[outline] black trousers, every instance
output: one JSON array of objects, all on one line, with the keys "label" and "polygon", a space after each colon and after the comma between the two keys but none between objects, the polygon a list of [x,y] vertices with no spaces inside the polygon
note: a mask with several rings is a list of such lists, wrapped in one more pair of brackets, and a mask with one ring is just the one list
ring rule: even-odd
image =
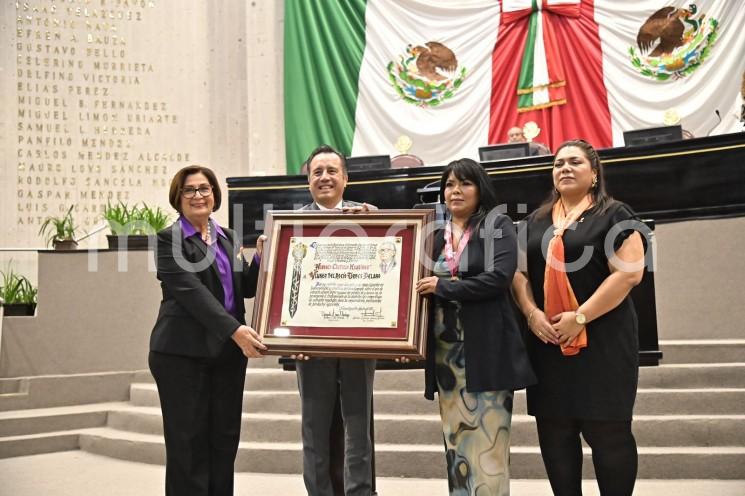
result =
[{"label": "black trousers", "polygon": [[243,392],[247,360],[233,340],[228,340],[218,358],[195,358],[150,351],[148,364],[157,384],[161,404],[166,452],[166,496],[233,496],[234,463],[240,438]]},{"label": "black trousers", "polygon": [[631,421],[603,421],[561,418],[563,419],[541,417],[536,419],[541,453],[550,483],[555,496],[581,496],[582,468],[583,457],[580,433],[592,450],[592,459],[601,496],[631,496],[635,484],[638,462],[636,444],[631,429]]}]

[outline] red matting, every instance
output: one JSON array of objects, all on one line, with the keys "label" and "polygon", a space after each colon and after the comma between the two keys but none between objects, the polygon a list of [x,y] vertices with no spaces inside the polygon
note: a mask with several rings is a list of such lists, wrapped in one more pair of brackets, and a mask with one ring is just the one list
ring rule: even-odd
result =
[{"label": "red matting", "polygon": [[269,316],[266,334],[274,336],[273,329],[280,327],[290,329],[290,337],[310,336],[316,338],[328,337],[332,338],[369,339],[407,340],[409,310],[411,305],[410,296],[412,288],[412,274],[415,269],[412,263],[414,248],[416,226],[408,225],[393,233],[388,232],[390,225],[367,225],[356,223],[351,225],[355,231],[348,230],[341,226],[336,227],[330,237],[344,237],[357,236],[361,228],[369,237],[402,236],[400,268],[401,279],[399,293],[397,328],[347,327],[322,327],[280,326],[286,269],[290,239],[294,237],[318,237],[327,226],[307,226],[283,225],[280,229],[274,273],[274,283],[269,306]]}]

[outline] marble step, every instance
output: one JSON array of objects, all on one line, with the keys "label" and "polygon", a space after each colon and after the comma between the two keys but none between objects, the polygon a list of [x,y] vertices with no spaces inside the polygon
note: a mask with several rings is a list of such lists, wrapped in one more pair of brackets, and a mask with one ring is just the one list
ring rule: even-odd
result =
[{"label": "marble step", "polygon": [[[745,388],[745,340],[669,340],[660,342],[666,357],[660,367],[645,367],[640,370],[640,387],[698,388],[711,386]],[[111,372],[25,377],[0,378],[0,411],[52,407],[126,400],[130,382],[154,382],[148,370],[137,371]],[[267,357],[257,360],[251,360],[247,371],[246,390],[297,390],[297,380],[294,372],[283,371],[277,364],[277,357]],[[376,389],[401,390],[421,390],[423,386],[423,370],[379,370],[376,374]]]},{"label": "marble step", "polygon": [[[654,367],[644,367],[640,369],[639,388],[687,388],[720,387],[745,388],[745,362],[698,364],[673,364]],[[297,391],[297,378],[294,372],[277,369],[254,369],[247,372],[245,389],[250,391],[273,390],[290,390]],[[424,375],[423,370],[377,370],[375,377],[375,390],[397,390],[423,391]],[[153,382],[151,380],[137,382]]]},{"label": "marble step", "polygon": [[108,372],[64,375],[51,375],[28,377],[0,379],[0,412],[7,411],[66,406],[107,402],[125,401],[129,400],[129,387],[136,377],[145,376],[145,372],[126,371],[128,372]]},{"label": "marble step", "polygon": [[16,394],[20,392],[23,384],[23,380],[18,378],[0,378],[0,395],[9,394]]},{"label": "marble step", "polygon": [[[653,388],[666,387],[677,388],[728,387],[745,388],[745,359],[744,361],[713,363],[676,363],[664,364],[657,367],[640,367],[639,388]],[[297,390],[297,380],[295,372],[277,368],[262,367],[247,369],[245,390]],[[411,370],[377,370],[375,377],[375,390],[404,390],[423,391],[424,372],[421,368]],[[144,383],[154,383],[149,371],[139,371],[134,375],[133,382]]]},{"label": "marble step", "polygon": [[[745,447],[639,447],[639,478],[660,479],[745,479]],[[391,444],[381,443],[376,445],[376,475],[383,477],[406,477],[441,478],[445,472],[442,444]],[[128,460],[154,464],[163,464],[165,456],[163,442],[161,436],[120,431],[109,428],[95,428],[81,431],[79,440],[80,448],[88,452]],[[301,445],[297,443],[241,442],[235,466],[238,472],[247,471],[269,473],[299,473],[301,469]],[[538,446],[512,446],[511,451],[511,478],[545,478],[545,473]],[[585,449],[585,477],[592,477],[592,467],[589,449]]]},{"label": "marble step", "polygon": [[123,402],[80,405],[0,412],[0,437],[26,435],[58,431],[66,431],[75,429],[105,426],[110,412],[127,408],[130,404]]},{"label": "marble step", "polygon": [[745,339],[716,339],[714,340],[661,340],[659,344],[663,354],[663,364],[698,363],[726,363],[745,362]]},{"label": "marble step", "polygon": [[[11,378],[0,379],[0,412],[7,411],[129,400],[130,383],[152,383],[153,379],[148,370],[128,372],[114,372]],[[640,370],[640,388],[745,388],[745,363],[741,362],[732,363],[674,364],[645,368]],[[297,381],[295,373],[268,366],[247,369],[246,391],[297,391]],[[375,387],[377,391],[384,390],[421,392],[423,387],[423,370],[381,370],[376,373]],[[269,357],[261,360],[270,361],[275,359]]]},{"label": "marble step", "polygon": [[[708,388],[690,389],[639,389],[634,410],[635,415],[694,414],[745,414],[745,388]],[[438,414],[438,402],[426,400],[420,391],[402,391],[376,390],[373,398],[375,414]],[[243,411],[247,413],[300,413],[300,399],[297,391],[279,390],[277,391],[244,391]],[[155,384],[132,384],[130,395],[133,406],[159,407],[160,402]],[[515,396],[513,413],[518,414],[526,413],[525,391],[517,391]]]},{"label": "marble step", "polygon": [[[745,446],[745,415],[639,415],[634,420],[633,429],[639,446]],[[376,443],[393,444],[436,444],[442,437],[441,424],[439,415],[411,415],[375,414],[374,426]],[[241,439],[248,442],[300,442],[300,414],[243,413]],[[110,410],[107,426],[119,430],[148,434],[163,435],[162,418],[158,407],[127,407]],[[511,441],[516,445],[533,446],[538,445],[534,418],[527,415],[513,415]]]},{"label": "marble step", "polygon": [[5,458],[24,456],[73,450],[79,449],[79,444],[80,430],[65,430],[13,436],[6,436],[0,437],[0,459]]}]

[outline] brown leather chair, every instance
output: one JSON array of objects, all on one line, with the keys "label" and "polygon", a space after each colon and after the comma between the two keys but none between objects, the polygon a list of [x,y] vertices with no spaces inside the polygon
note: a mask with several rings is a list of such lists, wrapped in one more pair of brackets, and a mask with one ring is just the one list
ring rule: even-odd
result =
[{"label": "brown leather chair", "polygon": [[425,165],[423,161],[420,157],[414,155],[408,154],[402,154],[391,158],[391,168],[400,168],[417,167]]}]

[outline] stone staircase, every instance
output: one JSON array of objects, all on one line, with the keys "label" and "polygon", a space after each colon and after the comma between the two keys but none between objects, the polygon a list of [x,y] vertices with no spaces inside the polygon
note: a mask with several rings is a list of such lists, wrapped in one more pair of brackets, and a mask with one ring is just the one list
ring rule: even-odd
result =
[{"label": "stone staircase", "polygon": [[[642,369],[633,425],[640,452],[639,477],[647,479],[745,479],[745,340],[681,341],[662,342],[665,366]],[[0,380],[0,458],[76,449],[117,458],[155,464],[165,462],[158,394],[149,372],[90,374]],[[422,398],[422,370],[377,371],[374,397],[377,476],[444,478],[444,458],[437,405]],[[248,370],[244,395],[243,426],[236,470],[271,473],[299,473],[301,469],[299,400],[295,374],[278,369],[275,357],[253,362]],[[526,415],[524,391],[516,393],[512,435],[511,468],[513,478],[545,478],[538,448],[533,418]],[[585,477],[593,477],[589,453],[586,449]]]}]

